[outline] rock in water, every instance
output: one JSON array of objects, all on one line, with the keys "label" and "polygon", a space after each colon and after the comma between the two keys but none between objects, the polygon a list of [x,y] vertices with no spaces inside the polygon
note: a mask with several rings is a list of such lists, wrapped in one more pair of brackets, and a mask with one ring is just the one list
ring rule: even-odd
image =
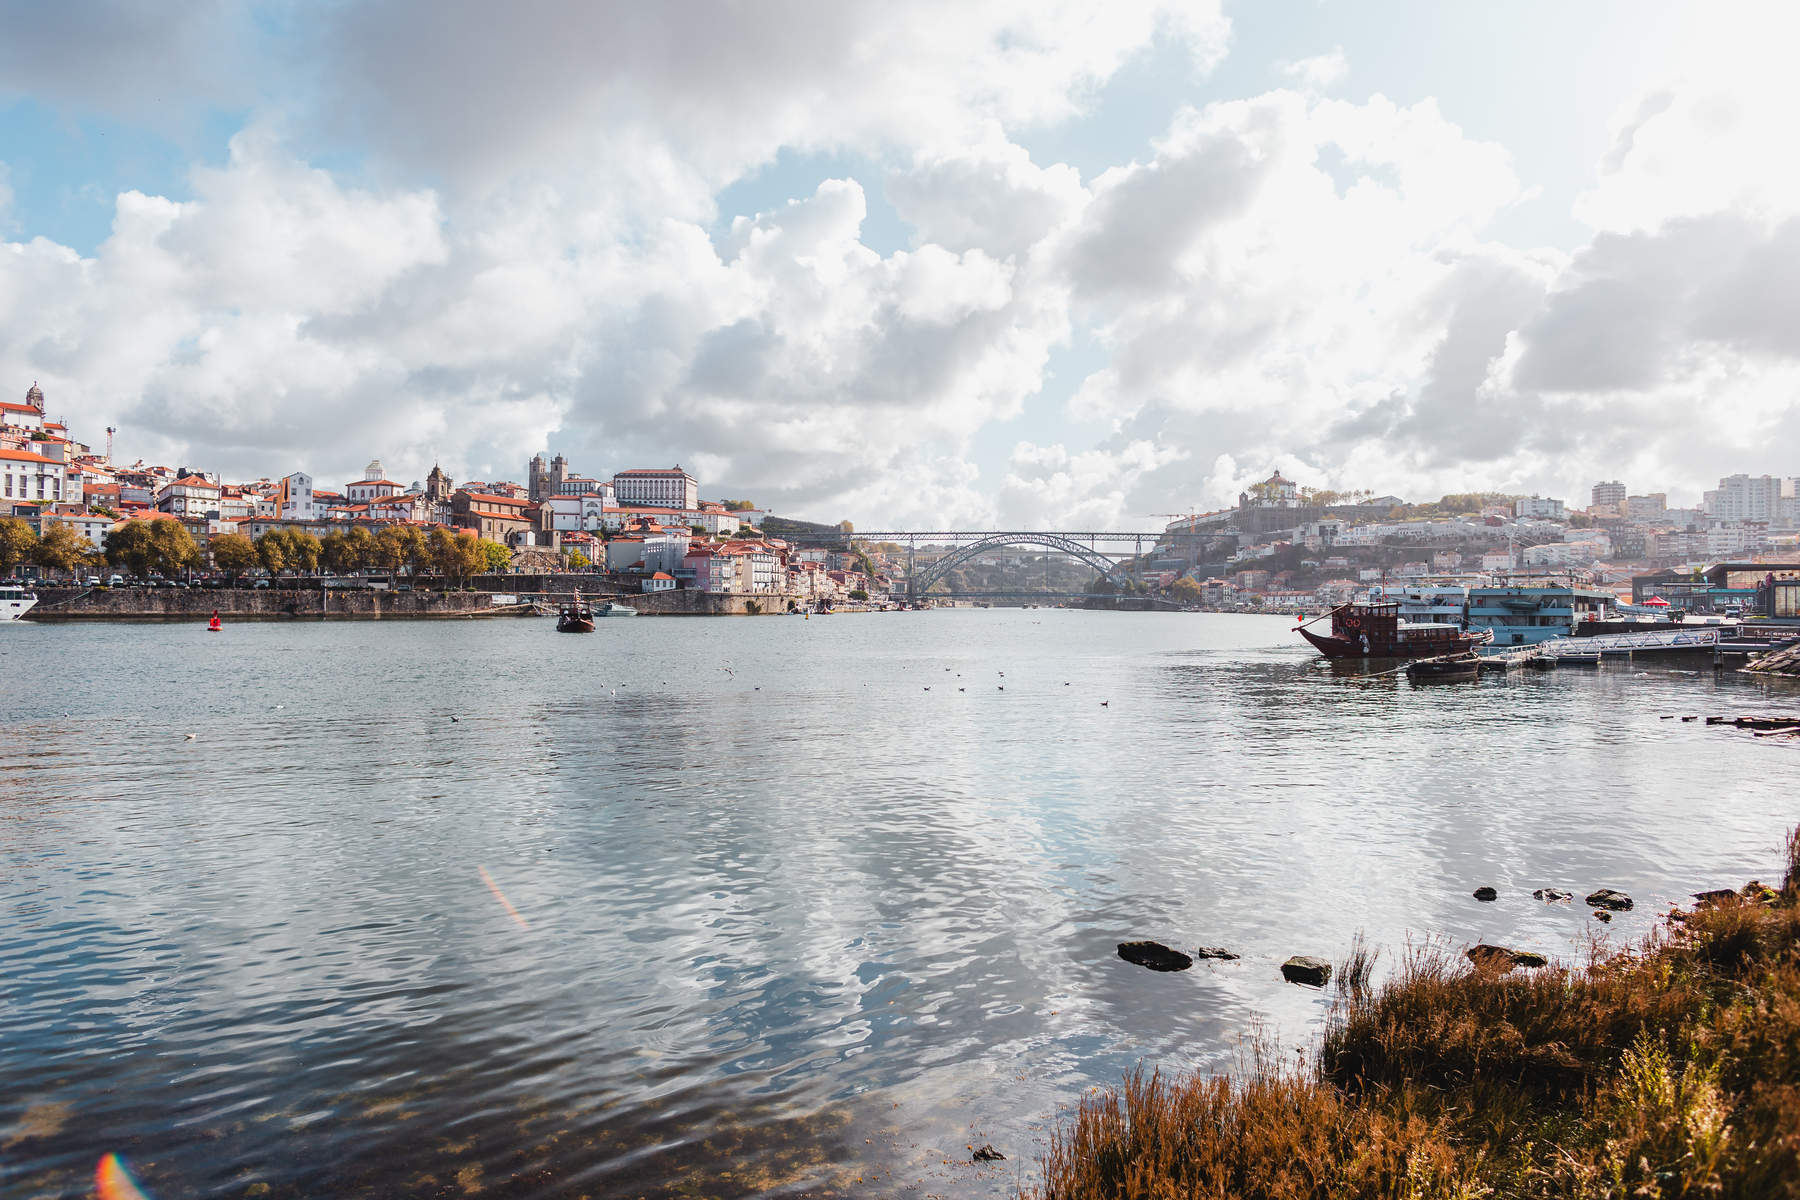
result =
[{"label": "rock in water", "polygon": [[1225,961],[1234,961],[1239,959],[1239,955],[1223,948],[1217,947],[1200,946],[1196,948],[1193,956],[1197,959],[1209,959]]},{"label": "rock in water", "polygon": [[1331,980],[1332,966],[1327,960],[1311,956],[1293,956],[1281,965],[1282,976],[1289,982],[1318,987],[1322,987]]},{"label": "rock in water", "polygon": [[1497,900],[1497,890],[1490,886],[1483,886],[1476,889],[1473,894],[1474,898],[1479,901],[1490,902]]},{"label": "rock in water", "polygon": [[1501,946],[1479,944],[1465,951],[1466,956],[1481,970],[1496,970],[1503,973],[1515,967],[1537,968],[1547,965],[1547,958],[1536,953],[1519,951]]},{"label": "rock in water", "polygon": [[990,1144],[984,1144],[972,1153],[972,1162],[983,1162],[1004,1161],[1006,1156],[997,1150]]},{"label": "rock in water", "polygon": [[1728,902],[1735,902],[1740,898],[1738,892],[1728,889],[1716,889],[1694,894],[1694,898],[1699,906],[1708,906]]},{"label": "rock in water", "polygon": [[1154,941],[1139,941],[1118,944],[1117,952],[1120,959],[1157,971],[1172,972],[1186,970],[1192,966],[1193,960],[1186,954]]},{"label": "rock in water", "polygon": [[1586,896],[1586,904],[1594,908],[1602,908],[1617,911],[1633,909],[1633,901],[1628,895],[1609,888],[1602,888]]},{"label": "rock in water", "polygon": [[1534,898],[1547,903],[1568,903],[1573,900],[1572,893],[1557,888],[1539,888],[1532,893]]},{"label": "rock in water", "polygon": [[1613,919],[1611,912],[1600,910],[1596,910],[1593,915],[1598,920],[1602,922],[1609,922]]}]

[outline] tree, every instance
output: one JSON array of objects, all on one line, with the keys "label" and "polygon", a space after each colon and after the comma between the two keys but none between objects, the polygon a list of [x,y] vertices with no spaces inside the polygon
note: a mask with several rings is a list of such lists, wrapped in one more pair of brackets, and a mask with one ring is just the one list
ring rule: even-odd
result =
[{"label": "tree", "polygon": [[409,575],[416,576],[421,566],[427,562],[429,553],[426,535],[414,526],[390,526],[382,531],[377,540],[381,547],[381,553],[396,555],[394,566],[405,566]]},{"label": "tree", "polygon": [[255,547],[262,566],[274,577],[288,570],[297,574],[317,570],[322,548],[320,539],[302,530],[279,528],[268,531],[256,540]]},{"label": "tree", "polygon": [[583,551],[577,549],[571,551],[568,557],[568,564],[572,570],[581,571],[587,569],[593,565]]},{"label": "tree", "polygon": [[169,516],[128,521],[108,532],[103,539],[106,561],[115,566],[124,565],[131,574],[141,577],[156,571],[172,573],[199,559],[199,548],[181,522]]},{"label": "tree", "polygon": [[216,568],[227,573],[234,583],[242,573],[253,569],[258,565],[259,559],[256,547],[249,537],[241,533],[226,533],[213,536],[209,541],[213,562]]},{"label": "tree", "polygon": [[750,510],[754,508],[753,502],[749,500],[722,500],[722,506],[728,511],[736,512]]},{"label": "tree", "polygon": [[483,567],[490,572],[500,572],[508,569],[512,561],[512,551],[503,544],[485,539],[478,542],[480,551],[483,556]]},{"label": "tree", "polygon": [[840,532],[847,534],[854,533],[854,526],[852,522],[848,520],[843,520],[838,523],[837,528]]},{"label": "tree", "polygon": [[71,572],[85,562],[89,544],[71,525],[61,521],[45,521],[33,556],[38,564],[52,570]]},{"label": "tree", "polygon": [[481,543],[472,532],[454,532],[440,528],[432,531],[428,538],[428,557],[434,569],[445,578],[446,583],[460,589],[467,577],[481,570],[486,564],[486,553],[481,547]]},{"label": "tree", "polygon": [[38,537],[25,521],[15,518],[0,518],[0,570],[9,572],[18,565],[32,560],[35,553]]},{"label": "tree", "polygon": [[1202,602],[1204,594],[1202,586],[1191,578],[1184,577],[1177,580],[1170,586],[1169,590],[1171,597],[1182,604],[1191,605],[1196,605]]},{"label": "tree", "polygon": [[859,589],[852,589],[848,594],[850,599],[858,601],[867,601],[869,598],[869,594],[866,590],[858,588]]}]

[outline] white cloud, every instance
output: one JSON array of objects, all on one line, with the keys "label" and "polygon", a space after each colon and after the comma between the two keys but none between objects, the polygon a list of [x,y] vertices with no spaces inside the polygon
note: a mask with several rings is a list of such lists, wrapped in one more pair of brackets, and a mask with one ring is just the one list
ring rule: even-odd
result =
[{"label": "white cloud", "polygon": [[1349,63],[1341,47],[1335,47],[1327,53],[1297,60],[1284,60],[1276,64],[1277,72],[1285,79],[1304,90],[1319,92],[1329,90],[1346,79],[1349,71]]}]

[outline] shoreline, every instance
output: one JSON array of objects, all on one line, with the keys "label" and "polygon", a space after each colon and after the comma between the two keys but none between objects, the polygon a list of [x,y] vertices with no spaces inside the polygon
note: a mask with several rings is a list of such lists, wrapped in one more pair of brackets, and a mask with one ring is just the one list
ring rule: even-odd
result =
[{"label": "shoreline", "polygon": [[[1370,986],[1376,954],[1358,942],[1328,974],[1335,989],[1324,1032],[1311,1055],[1297,1063],[1264,1039],[1254,1039],[1246,1066],[1235,1075],[1135,1070],[1116,1086],[1088,1095],[1054,1131],[1037,1180],[1019,1188],[1021,1200],[1098,1200],[1102,1197],[1460,1197],[1793,1196],[1800,1176],[1800,833],[1789,832],[1780,889],[1761,884],[1697,893],[1690,908],[1673,907],[1645,936],[1618,950],[1594,943],[1584,963],[1557,963],[1531,952],[1480,944],[1457,956],[1441,945],[1411,948],[1390,980]],[[1603,888],[1587,898],[1597,915],[1632,901]]]}]

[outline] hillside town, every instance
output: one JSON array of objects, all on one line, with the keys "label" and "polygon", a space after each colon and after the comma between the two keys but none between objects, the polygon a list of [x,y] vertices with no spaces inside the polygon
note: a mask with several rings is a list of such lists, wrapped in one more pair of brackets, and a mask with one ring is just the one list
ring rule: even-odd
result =
[{"label": "hillside town", "polygon": [[1303,611],[1347,603],[1374,592],[1501,587],[1554,580],[1588,586],[1633,605],[1657,598],[1690,612],[1736,612],[1772,594],[1771,584],[1800,574],[1800,478],[1737,474],[1723,478],[1692,508],[1672,507],[1663,491],[1636,494],[1621,480],[1595,482],[1583,508],[1547,496],[1473,492],[1415,504],[1391,495],[1346,494],[1305,488],[1276,471],[1240,495],[1236,508],[1171,520],[1141,568],[1145,585],[1201,607]]},{"label": "hillside town", "polygon": [[563,456],[531,458],[523,484],[507,480],[453,481],[439,466],[410,484],[390,479],[378,457],[355,480],[327,488],[304,470],[235,483],[202,466],[118,465],[110,442],[99,452],[50,415],[43,390],[34,382],[22,403],[0,403],[0,574],[28,566],[102,586],[128,577],[173,582],[177,573],[264,579],[295,574],[427,571],[453,580],[484,572],[594,574],[616,587],[647,593],[685,588],[724,594],[775,594],[823,606],[891,592],[894,583],[861,552],[795,545],[758,529],[764,515],[745,501],[703,501],[698,480],[682,467],[623,469],[604,479],[575,473]]}]

